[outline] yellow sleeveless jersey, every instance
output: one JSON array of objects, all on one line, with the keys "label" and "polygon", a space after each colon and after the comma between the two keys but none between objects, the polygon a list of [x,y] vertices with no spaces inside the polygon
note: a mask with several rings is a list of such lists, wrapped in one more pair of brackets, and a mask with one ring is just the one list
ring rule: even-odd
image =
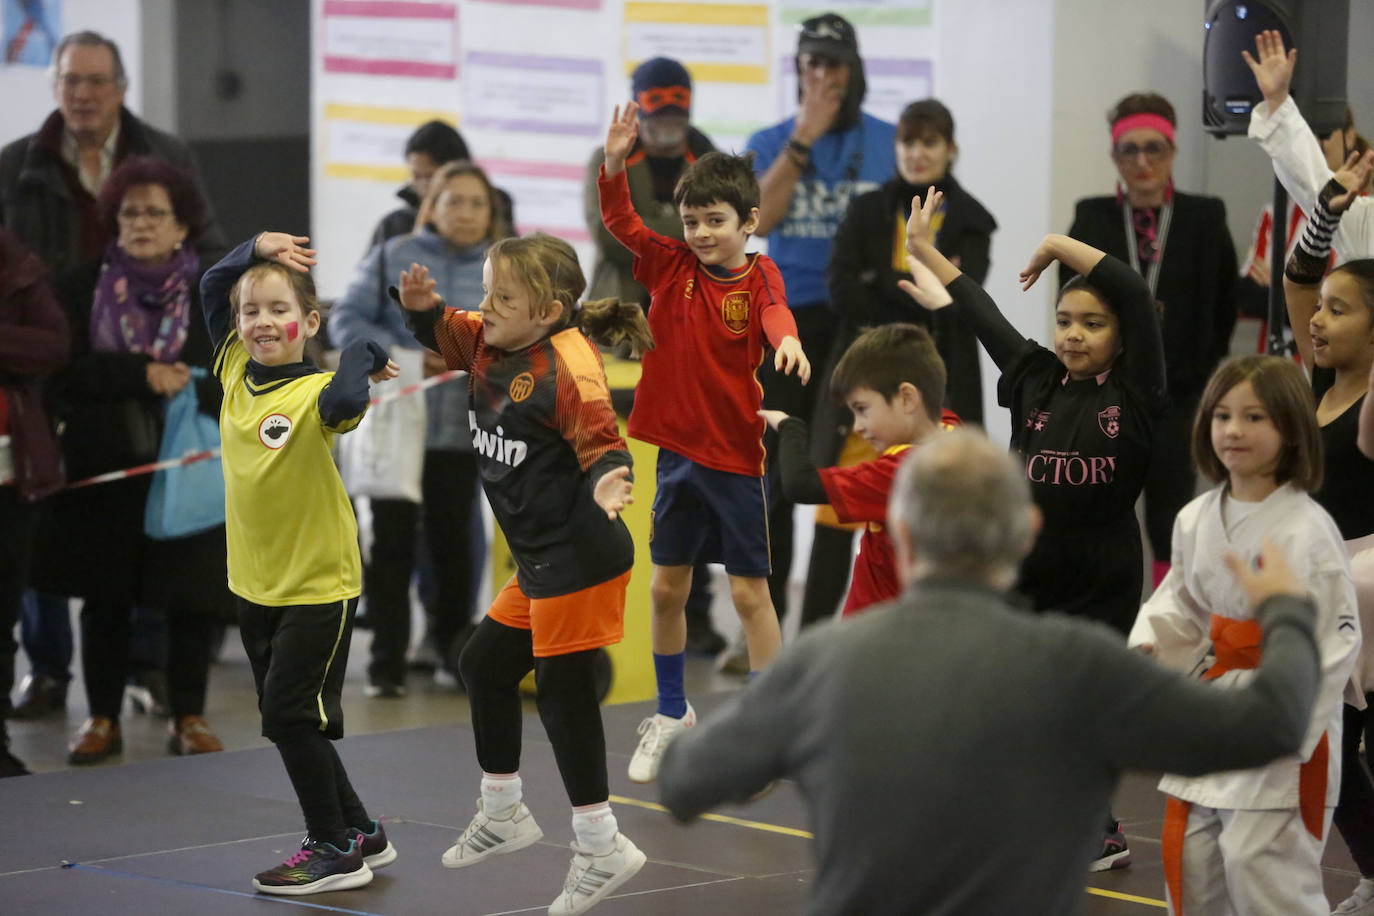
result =
[{"label": "yellow sleeveless jersey", "polygon": [[362,414],[334,428],[325,428],[318,407],[318,396],[334,377],[332,372],[317,372],[255,385],[247,373],[248,353],[233,331],[216,352],[215,371],[225,391],[220,421],[226,497],[228,586],[233,593],[253,603],[268,606],[322,604],[359,596],[362,587],[356,518],[331,455],[333,436],[356,427]]}]

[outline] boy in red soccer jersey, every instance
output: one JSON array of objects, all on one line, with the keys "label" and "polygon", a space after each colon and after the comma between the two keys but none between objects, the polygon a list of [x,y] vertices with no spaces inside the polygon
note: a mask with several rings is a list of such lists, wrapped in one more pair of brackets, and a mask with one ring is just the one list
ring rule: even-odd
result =
[{"label": "boy in red soccer jersey", "polygon": [[602,218],[608,230],[635,255],[633,274],[651,293],[649,320],[656,346],[644,356],[642,376],[628,424],[629,436],[660,446],[650,541],[652,561],[652,635],[659,710],[640,725],[642,737],[628,768],[631,781],[652,782],[667,743],[697,720],[684,691],[685,606],[695,562],[720,562],[725,565],[735,606],[744,627],[752,671],[766,667],[780,648],[780,630],[766,584],[770,566],[759,384],[755,374],[764,356],[765,340],[776,349],[775,367],[807,382],[811,367],[802,350],[778,269],[765,255],[745,253],[746,242],[757,225],[760,189],[748,158],[710,152],[689,166],[673,194],[683,220],[685,241],[659,235],[645,227],[631,205],[624,169],[639,129],[634,102],[614,113],[605,144],[605,161],[598,183]]},{"label": "boy in red soccer jersey", "polygon": [[854,415],[854,431],[872,445],[880,457],[851,466],[816,469],[809,456],[806,422],[774,409],[758,412],[779,435],[778,458],[784,492],[793,503],[810,504],[830,503],[841,523],[866,523],[842,614],[846,616],[897,596],[900,590],[893,547],[886,530],[888,498],[896,473],[908,450],[942,427],[961,425],[957,415],[942,407],[947,371],[928,332],[916,325],[896,323],[865,330],[848,348],[833,370],[831,396],[843,399]]}]

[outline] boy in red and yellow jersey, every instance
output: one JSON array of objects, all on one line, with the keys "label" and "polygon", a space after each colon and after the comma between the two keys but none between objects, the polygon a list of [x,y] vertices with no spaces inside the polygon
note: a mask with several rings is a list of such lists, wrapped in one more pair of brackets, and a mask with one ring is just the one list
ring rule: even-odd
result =
[{"label": "boy in red and yellow jersey", "polygon": [[646,228],[632,207],[623,168],[638,132],[636,104],[615,112],[605,145],[605,161],[598,184],[603,221],[610,232],[635,255],[633,274],[652,294],[649,317],[656,348],[647,354],[627,432],[660,447],[650,549],[653,562],[652,634],[659,699],[658,711],[641,726],[642,739],[628,768],[633,782],[653,781],[666,743],[696,720],[684,692],[685,607],[694,563],[723,562],[736,608],[744,627],[752,671],[768,665],[780,646],[780,629],[766,586],[770,566],[761,420],[756,416],[763,395],[755,374],[763,359],[765,340],[775,348],[777,369],[809,380],[810,365],[803,353],[776,266],[764,255],[745,253],[745,246],[758,221],[759,187],[748,159],[711,152],[691,165],[680,180],[674,196],[683,220],[685,241],[659,235]]},{"label": "boy in red and yellow jersey", "polygon": [[908,450],[939,428],[961,425],[958,416],[942,407],[947,371],[928,332],[912,324],[889,324],[867,330],[854,341],[837,364],[830,383],[833,396],[843,399],[854,415],[854,432],[869,442],[880,457],[851,466],[818,469],[810,462],[806,422],[779,411],[762,410],[758,413],[779,433],[779,452],[784,492],[796,504],[830,503],[841,523],[862,522],[865,526],[842,614],[847,616],[897,596],[900,590],[893,547],[886,530],[888,498],[898,469]]}]

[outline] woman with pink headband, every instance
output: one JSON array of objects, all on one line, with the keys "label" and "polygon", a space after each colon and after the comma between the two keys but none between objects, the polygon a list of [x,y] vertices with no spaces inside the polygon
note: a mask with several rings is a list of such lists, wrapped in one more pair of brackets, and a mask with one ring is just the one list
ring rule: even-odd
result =
[{"label": "woman with pink headband", "polygon": [[[1115,194],[1078,200],[1069,235],[1127,262],[1145,278],[1161,318],[1168,387],[1173,406],[1156,420],[1153,455],[1145,487],[1145,523],[1154,562],[1153,580],[1156,585],[1167,571],[1174,516],[1193,496],[1196,484],[1189,456],[1189,432],[1196,403],[1213,369],[1227,354],[1236,316],[1237,260],[1221,199],[1178,192],[1173,185],[1176,117],[1171,103],[1160,95],[1148,92],[1127,95],[1107,114],[1112,136],[1110,154],[1120,176]],[[1062,265],[1060,282],[1073,278],[1074,270]]]}]

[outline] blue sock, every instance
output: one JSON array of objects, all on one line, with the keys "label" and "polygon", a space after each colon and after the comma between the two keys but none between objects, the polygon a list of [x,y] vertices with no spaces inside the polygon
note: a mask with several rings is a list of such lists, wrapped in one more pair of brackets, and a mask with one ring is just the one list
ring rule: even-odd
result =
[{"label": "blue sock", "polygon": [[673,718],[681,718],[686,715],[687,709],[684,684],[685,652],[672,654],[653,654],[658,693],[658,713]]}]

